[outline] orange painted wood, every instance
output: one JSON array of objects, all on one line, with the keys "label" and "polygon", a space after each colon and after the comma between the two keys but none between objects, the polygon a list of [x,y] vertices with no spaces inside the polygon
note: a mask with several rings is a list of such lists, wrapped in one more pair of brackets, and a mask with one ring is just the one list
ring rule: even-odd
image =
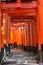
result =
[{"label": "orange painted wood", "polygon": [[37,6],[37,1],[25,3],[21,3],[20,0],[17,0],[17,3],[12,2],[8,3],[10,2],[6,3],[2,2],[4,3],[1,2],[0,4],[2,5],[0,7],[5,9],[9,8],[7,9],[11,8],[15,8],[19,7],[24,8],[36,8]]},{"label": "orange painted wood", "polygon": [[29,31],[30,33],[29,28],[29,24],[26,24],[26,46],[29,46],[30,44],[30,38]]},{"label": "orange painted wood", "polygon": [[[3,34],[4,30],[5,29],[1,30],[2,32],[1,40],[2,44],[1,42],[1,48],[5,47],[4,46],[4,32]],[[1,28],[4,27],[3,21],[4,15],[3,17],[3,13],[1,13],[2,16],[1,21],[2,23]]]},{"label": "orange painted wood", "polygon": [[[26,42],[24,37],[25,37],[25,34],[23,29],[23,34],[21,28],[20,28],[20,32],[18,27],[16,31],[13,30],[14,31],[10,30],[10,31],[12,31],[12,34],[10,34],[11,37],[10,37],[10,41],[11,43],[17,42],[18,45],[20,44],[23,43],[24,45],[29,46],[32,41],[32,45],[34,45],[33,43],[34,43],[34,38],[32,40],[30,40],[30,31],[28,30],[28,25],[27,28],[25,29],[26,30]],[[11,9],[15,7],[15,4],[14,3],[9,3],[9,4],[6,3],[2,3],[2,8],[5,8],[1,11],[7,13],[14,17],[15,15],[14,14],[20,14],[20,15],[23,15],[23,14],[33,14],[36,15],[36,11],[35,8],[25,8],[24,9],[22,8],[22,9],[18,8],[17,9]],[[4,38],[5,37],[6,40],[8,41],[8,39],[7,39],[8,37],[7,37],[7,34],[5,34],[4,36],[2,35],[2,42],[3,42]],[[6,22],[5,31],[6,31],[6,33],[7,33],[7,28],[6,27],[7,26],[7,23]],[[31,30],[33,26],[31,25]],[[8,6],[8,5],[12,5],[12,6]],[[10,8],[9,10],[8,8]],[[34,35],[34,34],[31,34]],[[32,36],[32,37],[34,37]],[[3,46],[3,44],[2,45]],[[13,5],[12,4],[13,4]],[[14,6],[13,5],[14,5]],[[6,18],[5,18],[6,19]],[[7,20],[6,20],[7,21]],[[9,31],[9,30],[8,30]],[[34,31],[34,30],[33,30]],[[19,31],[19,32],[18,31]],[[33,33],[33,32],[32,33]]]},{"label": "orange painted wood", "polygon": [[[1,39],[2,39],[1,36],[1,8],[0,11],[0,49],[1,49],[1,42],[2,44]],[[1,51],[1,50],[0,50],[0,51]]]},{"label": "orange painted wood", "polygon": [[32,34],[33,46],[36,46],[37,42],[37,26],[35,21],[33,21],[32,24]]},{"label": "orange painted wood", "polygon": [[21,7],[21,0],[17,0],[17,7]]},{"label": "orange painted wood", "polygon": [[38,44],[39,48],[38,46],[39,50],[41,50],[41,44],[43,44],[43,0],[38,0],[39,5],[38,6],[38,22],[37,20],[38,24],[37,22],[38,28]]}]

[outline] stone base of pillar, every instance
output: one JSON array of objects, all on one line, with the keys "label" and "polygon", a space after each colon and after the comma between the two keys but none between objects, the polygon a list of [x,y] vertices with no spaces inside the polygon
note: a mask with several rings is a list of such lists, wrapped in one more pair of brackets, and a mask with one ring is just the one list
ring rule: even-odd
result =
[{"label": "stone base of pillar", "polygon": [[33,53],[36,54],[38,53],[38,51],[37,47],[33,46]]},{"label": "stone base of pillar", "polygon": [[41,49],[43,52],[43,42],[41,45]]},{"label": "stone base of pillar", "polygon": [[0,57],[0,64],[2,59],[3,59],[4,53],[4,48],[1,48]]},{"label": "stone base of pillar", "polygon": [[0,49],[0,64],[1,62],[1,47]]},{"label": "stone base of pillar", "polygon": [[25,51],[29,51],[29,46],[23,46],[23,50]]},{"label": "stone base of pillar", "polygon": [[3,59],[4,53],[4,48],[1,48],[1,53]]},{"label": "stone base of pillar", "polygon": [[37,60],[41,63],[42,61],[42,51],[40,50],[38,50]]},{"label": "stone base of pillar", "polygon": [[33,46],[24,46],[24,51],[33,52]]},{"label": "stone base of pillar", "polygon": [[8,45],[9,51],[9,55],[11,53],[10,46],[10,42]]}]

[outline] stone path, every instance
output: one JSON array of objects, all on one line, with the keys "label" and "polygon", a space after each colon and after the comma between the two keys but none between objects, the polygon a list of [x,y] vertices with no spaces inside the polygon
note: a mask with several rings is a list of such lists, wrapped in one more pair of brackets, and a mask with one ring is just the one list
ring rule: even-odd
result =
[{"label": "stone path", "polygon": [[7,60],[6,60],[4,65],[26,65],[24,64],[29,65],[39,65],[36,60],[34,55],[32,53],[26,52],[19,50],[12,50],[11,52],[13,53],[7,57]]}]

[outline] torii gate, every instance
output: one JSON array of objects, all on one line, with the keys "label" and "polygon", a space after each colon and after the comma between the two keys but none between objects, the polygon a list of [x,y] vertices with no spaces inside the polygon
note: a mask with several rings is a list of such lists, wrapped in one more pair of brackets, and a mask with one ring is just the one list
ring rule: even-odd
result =
[{"label": "torii gate", "polygon": [[[7,34],[8,32],[7,36],[4,32],[2,34],[4,34],[4,38],[2,39],[5,40],[6,38],[8,43],[8,38],[9,32],[6,30],[10,30],[7,28],[10,26],[7,26],[10,24],[9,20],[10,22],[10,17],[9,19],[10,15],[9,17],[8,14],[15,13],[17,14],[18,12],[22,14],[25,13],[29,13],[35,15],[36,15],[36,8],[37,4],[36,1],[31,3],[27,3],[26,5],[26,3],[22,4],[21,3],[20,1],[17,1],[17,3],[0,3],[1,5],[1,11],[2,13],[1,14],[2,18],[1,16],[2,20],[1,19],[2,23],[1,29],[3,32],[3,27],[2,27],[3,25],[5,29],[4,30]],[[4,43],[2,42],[0,42],[0,43]],[[15,9],[16,7],[16,11]],[[33,4],[34,4],[34,5],[33,6]],[[19,9],[18,10],[18,8],[19,8]],[[8,23],[9,21],[9,24]],[[3,46],[3,45],[2,44],[2,46]],[[2,36],[3,36],[3,35],[2,35]]]},{"label": "torii gate", "polygon": [[[43,0],[37,0],[37,4],[38,2],[37,7],[37,27],[38,33],[37,31],[38,37],[38,50],[41,50],[41,44],[43,44]],[[7,8],[15,7],[14,6],[19,7],[21,7],[21,2],[19,1],[18,3],[18,0],[17,0],[17,4],[12,3],[13,4],[2,3],[0,3],[2,8],[4,9],[4,8],[8,9]],[[1,40],[1,29],[0,30],[0,45],[2,43]],[[1,12],[0,14],[0,20],[1,18]],[[12,6],[11,7],[12,4],[14,5]],[[29,6],[26,4],[25,4],[25,5]],[[9,12],[9,10],[6,11]],[[1,27],[1,26],[0,24],[0,29]],[[4,5],[4,6],[3,7],[3,5]],[[24,5],[24,7],[25,7],[25,6]],[[6,38],[6,35],[5,36]],[[1,24],[1,22],[0,23]]]}]

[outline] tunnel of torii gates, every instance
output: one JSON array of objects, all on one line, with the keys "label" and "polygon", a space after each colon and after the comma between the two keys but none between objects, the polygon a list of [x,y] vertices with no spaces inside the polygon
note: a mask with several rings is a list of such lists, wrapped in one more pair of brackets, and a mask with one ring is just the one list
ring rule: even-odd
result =
[{"label": "tunnel of torii gates", "polygon": [[17,3],[11,2],[10,3],[8,2],[4,3],[6,2],[1,2],[0,5],[0,49],[3,48],[4,43],[6,42],[7,45],[8,43],[13,44],[15,42],[17,42],[18,46],[19,45],[23,44],[25,46],[34,46],[35,47],[37,43],[38,45],[38,50],[41,50],[41,45],[43,45],[43,0],[39,0],[31,2],[26,3],[22,3],[18,0],[17,1]]}]

